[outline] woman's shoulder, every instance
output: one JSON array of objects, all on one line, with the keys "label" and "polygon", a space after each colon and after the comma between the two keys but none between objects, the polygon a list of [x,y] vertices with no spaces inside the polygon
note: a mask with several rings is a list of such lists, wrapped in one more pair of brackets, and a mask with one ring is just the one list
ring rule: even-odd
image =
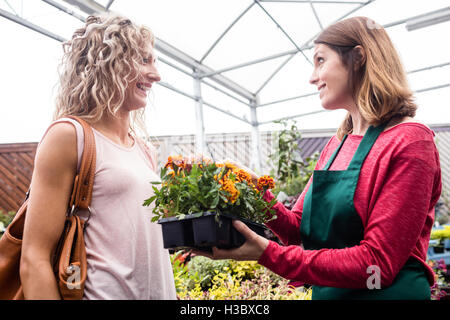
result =
[{"label": "woman's shoulder", "polygon": [[66,122],[53,122],[48,128],[40,142],[36,154],[36,165],[44,163],[45,167],[52,168],[60,167],[71,168],[76,167],[77,163],[77,134],[74,126]]},{"label": "woman's shoulder", "polygon": [[60,141],[63,143],[76,142],[77,132],[75,126],[68,121],[62,120],[53,121],[48,127],[41,140],[40,145],[46,140],[50,140],[48,139]]},{"label": "woman's shoulder", "polygon": [[78,163],[79,157],[82,154],[83,150],[84,133],[81,124],[74,120],[69,118],[62,118],[57,120],[52,121],[47,128],[42,138],[39,143],[37,150],[41,154],[50,152],[55,155],[55,158],[60,158],[70,162],[71,163]]},{"label": "woman's shoulder", "polygon": [[435,134],[431,128],[422,122],[412,118],[409,118],[397,123],[386,128],[384,132],[380,136],[382,142],[380,146],[384,151],[390,154],[394,157],[403,157],[419,158],[425,161],[433,161],[437,156],[437,147],[434,140]]},{"label": "woman's shoulder", "polygon": [[398,121],[388,124],[382,134],[384,136],[394,138],[410,138],[407,140],[433,140],[435,135],[432,129],[427,125],[420,121],[410,117],[406,117]]}]

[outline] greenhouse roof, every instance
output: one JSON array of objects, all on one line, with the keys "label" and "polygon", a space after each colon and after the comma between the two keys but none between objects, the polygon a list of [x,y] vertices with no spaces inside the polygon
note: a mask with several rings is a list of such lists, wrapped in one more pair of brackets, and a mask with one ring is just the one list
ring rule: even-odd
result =
[{"label": "greenhouse roof", "polygon": [[[36,94],[33,98],[34,107],[30,107],[30,95],[17,96],[13,89],[8,91],[19,108],[29,107],[30,115],[39,106],[49,120],[53,104],[50,95],[56,82],[56,69],[61,53],[60,42],[71,37],[73,32],[89,14],[109,10],[115,11],[151,28],[157,38],[155,46],[159,56],[158,67],[162,76],[160,86],[155,86],[147,119],[151,135],[184,134],[197,133],[199,138],[205,133],[269,130],[279,127],[271,121],[282,118],[297,118],[301,128],[337,128],[344,115],[344,111],[325,112],[321,107],[316,88],[309,83],[312,67],[313,41],[323,28],[341,19],[357,16],[366,16],[374,20],[373,26],[381,25],[385,27],[398,50],[407,71],[411,88],[415,91],[419,109],[417,117],[424,122],[433,124],[449,122],[450,81],[448,77],[450,66],[450,44],[442,37],[450,31],[448,1],[392,0],[361,1],[239,0],[166,0],[162,1],[110,0],[0,0],[0,15],[7,19],[0,19],[0,26],[5,32],[10,50],[0,55],[2,61],[14,60],[5,69],[8,76],[1,85],[8,88],[24,75],[17,75],[13,66],[19,64],[27,64],[22,44],[27,43],[34,56],[42,57],[39,64],[29,63],[34,69],[26,76],[36,80]],[[46,81],[40,81],[44,71],[47,70]],[[11,105],[5,96],[0,98],[2,102]],[[37,141],[41,137],[35,133],[36,138],[22,138]],[[48,124],[45,120],[38,133]]]}]

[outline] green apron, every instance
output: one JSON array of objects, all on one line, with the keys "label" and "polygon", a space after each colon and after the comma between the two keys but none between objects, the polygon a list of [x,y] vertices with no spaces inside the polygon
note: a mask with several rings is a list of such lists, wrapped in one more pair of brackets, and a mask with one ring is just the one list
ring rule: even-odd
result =
[{"label": "green apron", "polygon": [[[370,126],[359,145],[347,169],[340,171],[330,171],[329,169],[348,136],[346,135],[327,163],[323,170],[315,170],[313,174],[313,180],[305,196],[300,231],[303,245],[306,250],[317,250],[325,248],[336,249],[357,246],[364,237],[364,228],[360,217],[356,211],[353,200],[361,168],[365,159],[379,135],[384,130],[385,124],[377,127]],[[353,289],[317,286],[312,287],[312,299],[381,299],[385,300],[396,299],[430,299],[430,286],[426,276],[425,269],[416,259],[410,258],[398,273],[391,286],[379,289]],[[383,270],[380,270],[380,277],[383,278]],[[374,273],[368,272],[367,279]]]}]

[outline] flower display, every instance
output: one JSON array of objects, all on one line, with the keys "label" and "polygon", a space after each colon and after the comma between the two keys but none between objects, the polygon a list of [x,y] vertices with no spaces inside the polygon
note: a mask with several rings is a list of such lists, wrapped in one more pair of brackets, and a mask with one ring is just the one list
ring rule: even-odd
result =
[{"label": "flower display", "polygon": [[266,175],[253,182],[251,174],[229,162],[216,163],[204,158],[190,158],[179,155],[169,157],[160,174],[161,182],[152,182],[155,195],[144,201],[144,207],[154,203],[153,211],[154,215],[152,222],[164,217],[181,216],[203,212],[210,212],[225,213],[259,223],[264,223],[276,217],[271,207],[275,204],[275,200],[268,204],[263,198],[265,191],[275,187],[274,179]]}]

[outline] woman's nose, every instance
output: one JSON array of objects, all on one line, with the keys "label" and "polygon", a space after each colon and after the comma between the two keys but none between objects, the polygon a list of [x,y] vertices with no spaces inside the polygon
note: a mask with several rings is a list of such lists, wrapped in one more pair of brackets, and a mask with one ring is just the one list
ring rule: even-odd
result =
[{"label": "woman's nose", "polygon": [[156,82],[157,82],[161,81],[161,77],[157,69],[155,67],[155,71],[153,75],[155,83]]},{"label": "woman's nose", "polygon": [[157,69],[155,65],[152,65],[147,69],[145,74],[147,78],[148,78],[153,82],[159,82],[161,79],[161,77],[158,70]]},{"label": "woman's nose", "polygon": [[317,83],[318,81],[318,79],[316,71],[314,70],[310,77],[309,82],[309,83],[313,85]]}]

